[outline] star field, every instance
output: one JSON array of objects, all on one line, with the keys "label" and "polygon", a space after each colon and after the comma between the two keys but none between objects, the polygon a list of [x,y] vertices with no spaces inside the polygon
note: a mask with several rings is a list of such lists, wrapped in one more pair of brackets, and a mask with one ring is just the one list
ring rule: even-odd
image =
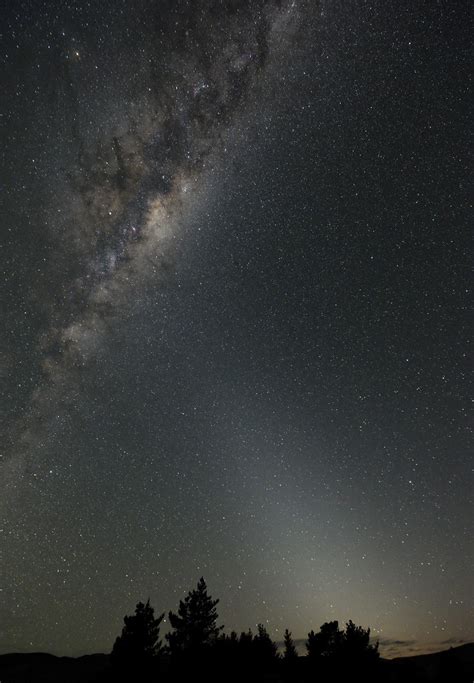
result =
[{"label": "star field", "polygon": [[110,650],[124,615],[148,596],[158,612],[173,608],[203,574],[227,629],[243,630],[263,622],[277,641],[288,627],[297,640],[330,618],[371,626],[387,656],[473,640],[473,466],[468,403],[470,278],[468,228],[468,3],[432,3],[231,1],[21,2],[2,8],[2,200],[2,314],[0,374],[2,387],[2,585],[0,644],[2,652],[41,650],[67,655]]}]

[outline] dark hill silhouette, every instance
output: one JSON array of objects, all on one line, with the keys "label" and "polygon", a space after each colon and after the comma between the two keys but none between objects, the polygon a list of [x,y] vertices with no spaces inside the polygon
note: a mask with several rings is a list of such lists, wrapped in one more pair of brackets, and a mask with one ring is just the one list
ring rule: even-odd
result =
[{"label": "dark hill silhouette", "polygon": [[57,657],[53,655],[44,653],[14,653],[0,656],[0,683],[99,683],[103,678],[103,674],[108,670],[110,657],[105,654],[93,654],[76,658],[68,657]]},{"label": "dark hill silhouette", "polygon": [[[87,655],[79,658],[59,657],[43,653],[14,653],[0,656],[0,683],[99,683],[109,679],[107,675],[110,659],[108,655],[102,654]],[[436,653],[391,659],[381,659],[382,673],[380,681],[384,683],[471,683],[474,679],[474,643],[470,643]],[[305,681],[303,669],[305,657],[298,657],[298,665],[300,672],[290,679],[286,678],[283,671],[278,677],[267,678],[268,683],[285,683],[289,680],[296,683]],[[221,682],[228,680],[224,674]]]},{"label": "dark hill silhouette", "polygon": [[405,657],[398,657],[391,660],[384,660],[389,664],[387,669],[389,676],[386,680],[391,683],[414,681],[421,683],[439,683],[443,682],[450,683],[472,683],[474,679],[474,643],[468,643],[450,649],[428,654]]}]

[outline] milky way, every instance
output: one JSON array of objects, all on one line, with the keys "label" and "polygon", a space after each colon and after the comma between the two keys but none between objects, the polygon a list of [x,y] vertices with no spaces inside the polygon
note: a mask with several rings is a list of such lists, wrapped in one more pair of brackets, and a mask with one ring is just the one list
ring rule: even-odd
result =
[{"label": "milky way", "polygon": [[2,382],[2,540],[4,556],[0,648],[74,654],[110,650],[125,615],[148,596],[158,612],[169,610],[204,575],[227,629],[243,630],[263,622],[278,641],[287,627],[298,640],[330,618],[371,626],[388,654],[434,649],[472,639],[472,455],[468,405],[469,274],[467,137],[469,125],[468,4],[250,0],[38,2],[20,0],[3,9],[2,97],[2,310],[0,375]]},{"label": "milky way", "polygon": [[[196,211],[192,197],[205,171],[210,155],[219,155],[223,135],[251,88],[256,87],[269,58],[269,46],[277,47],[278,34],[285,30],[285,40],[291,39],[297,20],[296,4],[257,2],[251,6],[237,1],[229,8],[213,2],[195,5],[172,3],[136,8],[148,26],[140,56],[148,68],[145,102],[138,112],[138,121],[125,109],[128,117],[114,134],[97,141],[83,140],[74,116],[70,130],[78,153],[77,162],[65,171],[67,184],[57,212],[66,214],[63,233],[59,234],[56,216],[52,217],[49,226],[57,253],[53,255],[51,266],[55,270],[62,251],[67,261],[66,272],[62,274],[60,302],[56,301],[40,340],[42,381],[31,395],[32,409],[13,432],[13,477],[24,464],[22,455],[37,443],[49,420],[57,411],[74,378],[102,342],[108,321],[147,276],[163,277],[173,257],[173,241],[178,240],[182,217]],[[72,67],[65,72],[67,95],[75,108],[81,107]],[[76,62],[82,57],[78,48],[59,55],[62,60]]]}]

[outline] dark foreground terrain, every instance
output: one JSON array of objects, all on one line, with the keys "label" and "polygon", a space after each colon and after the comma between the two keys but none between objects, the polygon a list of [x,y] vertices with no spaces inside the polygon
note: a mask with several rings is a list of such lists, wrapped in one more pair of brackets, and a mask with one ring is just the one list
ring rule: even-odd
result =
[{"label": "dark foreground terrain", "polygon": [[[114,680],[110,677],[110,659],[108,655],[101,654],[89,655],[77,658],[59,657],[43,653],[30,653],[26,654],[9,654],[0,656],[0,683],[96,683]],[[474,643],[436,653],[381,661],[381,681],[392,683],[430,682],[437,683],[471,683],[474,679]],[[296,682],[322,680],[307,676],[305,657],[299,657],[299,674],[292,679]],[[289,680],[282,675],[274,674],[255,679],[267,683],[278,683]],[[228,679],[223,671],[223,683]]]},{"label": "dark foreground terrain", "polygon": [[102,676],[109,666],[109,655],[100,654],[88,655],[77,658],[65,657],[58,657],[44,653],[29,653],[27,654],[8,654],[0,656],[0,683],[94,683],[100,681]]}]

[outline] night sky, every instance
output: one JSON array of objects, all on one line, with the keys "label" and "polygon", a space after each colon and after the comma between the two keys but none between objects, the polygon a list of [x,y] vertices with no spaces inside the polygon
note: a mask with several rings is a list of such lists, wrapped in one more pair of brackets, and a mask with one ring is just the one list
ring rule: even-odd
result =
[{"label": "night sky", "polygon": [[468,209],[469,43],[467,1],[261,0],[13,0],[2,3],[1,226],[2,546],[1,651],[109,652],[127,614],[148,597],[157,611],[172,610],[203,574],[212,597],[220,597],[220,622],[239,631],[263,622],[277,641],[287,627],[298,640],[328,619],[355,620],[380,637],[382,654],[442,648],[474,639],[472,573],[474,569],[473,491],[468,404],[469,264]]}]

